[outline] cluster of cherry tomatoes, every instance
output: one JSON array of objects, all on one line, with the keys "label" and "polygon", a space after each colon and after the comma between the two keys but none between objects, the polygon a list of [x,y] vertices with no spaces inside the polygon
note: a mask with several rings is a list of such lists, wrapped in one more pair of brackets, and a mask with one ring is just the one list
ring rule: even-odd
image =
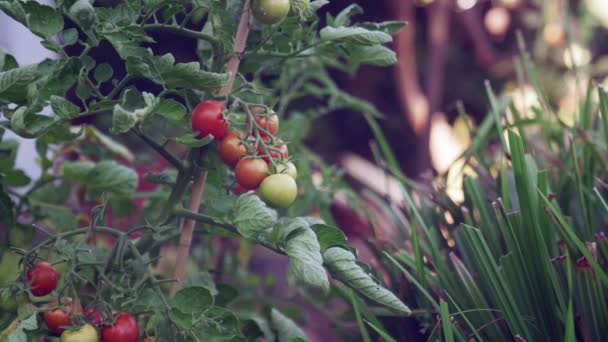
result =
[{"label": "cluster of cherry tomatoes", "polygon": [[[75,330],[66,330],[66,327],[78,325],[81,321],[83,308],[79,303],[74,303],[71,297],[64,297],[60,299],[62,306],[43,311],[42,316],[48,330],[55,334],[60,334],[60,342],[99,342],[98,328],[102,342],[137,342],[139,338],[139,329],[137,321],[132,315],[122,312],[114,314],[114,319],[105,318],[98,310],[88,309],[84,312],[84,319],[86,323]],[[54,266],[46,262],[38,262],[26,271],[26,280],[30,287],[30,292],[35,296],[45,296],[49,294],[56,288],[59,278],[59,274]],[[49,306],[59,306],[58,301],[52,301]],[[144,342],[150,340],[145,337]]]},{"label": "cluster of cherry tomatoes", "polygon": [[287,146],[284,142],[274,136],[279,126],[279,119],[273,111],[261,106],[251,106],[248,111],[254,118],[253,123],[248,119],[247,124],[250,129],[250,135],[238,130],[231,129],[223,114],[225,108],[223,101],[207,100],[199,104],[194,110],[192,116],[192,128],[203,137],[210,135],[219,140],[218,151],[221,158],[226,164],[234,169],[236,180],[240,187],[246,190],[251,190],[259,187],[259,196],[271,207],[286,208],[295,201],[298,191],[296,182],[297,172],[296,167],[288,160],[289,154]]}]

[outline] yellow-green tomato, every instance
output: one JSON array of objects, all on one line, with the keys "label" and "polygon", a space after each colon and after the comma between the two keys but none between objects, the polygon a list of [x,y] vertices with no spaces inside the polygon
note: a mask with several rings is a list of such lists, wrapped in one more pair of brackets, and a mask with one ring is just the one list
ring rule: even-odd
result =
[{"label": "yellow-green tomato", "polygon": [[253,14],[256,19],[262,23],[271,25],[279,22],[285,18],[288,14],[290,9],[290,0],[253,0],[252,6]]},{"label": "yellow-green tomato", "polygon": [[289,13],[289,15],[297,15],[306,11],[310,2],[310,0],[291,0],[291,7]]},{"label": "yellow-green tomato", "polygon": [[96,330],[91,324],[86,324],[77,330],[66,330],[61,334],[60,338],[60,342],[98,342],[98,335]]},{"label": "yellow-green tomato", "polygon": [[286,174],[293,178],[295,181],[297,178],[297,170],[295,166],[292,162],[279,162],[276,166],[276,173],[279,174]]},{"label": "yellow-green tomato", "polygon": [[286,174],[274,174],[265,178],[259,188],[259,194],[262,200],[272,207],[279,208],[285,208],[290,206],[295,200],[297,196],[297,185],[294,179],[290,176]]}]

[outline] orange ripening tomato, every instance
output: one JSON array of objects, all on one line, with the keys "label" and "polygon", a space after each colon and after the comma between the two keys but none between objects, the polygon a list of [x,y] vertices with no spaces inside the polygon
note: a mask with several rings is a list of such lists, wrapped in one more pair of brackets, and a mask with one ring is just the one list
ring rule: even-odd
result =
[{"label": "orange ripening tomato", "polygon": [[269,167],[266,161],[259,159],[245,158],[247,159],[242,159],[236,164],[235,171],[236,180],[243,188],[248,189],[256,189],[268,174],[269,172]]},{"label": "orange ripening tomato", "polygon": [[247,147],[241,142],[240,136],[243,136],[242,132],[231,131],[220,141],[218,149],[219,154],[221,159],[228,165],[232,167],[236,165],[240,158],[244,156],[247,152]]}]

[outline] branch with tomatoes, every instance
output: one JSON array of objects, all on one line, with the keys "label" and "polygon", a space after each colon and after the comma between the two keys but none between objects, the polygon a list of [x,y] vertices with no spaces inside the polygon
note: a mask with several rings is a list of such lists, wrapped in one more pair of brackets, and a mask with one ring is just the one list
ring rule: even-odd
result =
[{"label": "branch with tomatoes", "polygon": [[[234,287],[209,281],[211,272],[224,273],[237,287],[247,272],[247,249],[251,244],[264,247],[289,260],[289,285],[313,288],[321,297],[329,295],[329,274],[371,301],[405,315],[410,310],[355,262],[357,258],[340,229],[325,223],[332,218],[310,216],[311,208],[331,201],[334,171],[302,145],[302,127],[318,115],[350,105],[370,112],[374,108],[339,90],[328,76],[330,66],[342,70],[363,64],[386,65],[396,62],[393,52],[383,46],[404,24],[392,22],[358,27],[350,17],[362,10],[356,5],[346,9],[319,33],[315,12],[325,3],[300,0],[191,3],[185,6],[165,1],[126,1],[120,4],[92,6],[88,1],[58,4],[57,8],[27,3],[0,9],[41,37],[44,45],[65,58],[29,67],[13,66],[10,57],[0,56],[0,84],[12,84],[10,91],[0,86],[0,109],[7,120],[0,123],[21,137],[34,139],[43,174],[38,180],[25,179],[14,166],[15,143],[1,140],[0,152],[8,154],[10,163],[0,163],[0,228],[9,230],[9,251],[0,251],[1,260],[17,257],[15,279],[0,283],[3,308],[10,306],[10,322],[0,336],[12,339],[58,337],[62,341],[132,341],[147,340],[188,341],[224,339],[241,341],[252,334],[270,341],[282,339],[281,332],[306,339],[300,328],[276,308],[284,305],[258,287],[241,286],[243,295]],[[172,53],[159,54],[155,33],[168,34],[195,40],[198,62],[181,63]],[[330,104],[286,117],[292,100],[312,95],[319,102]],[[315,190],[311,170],[319,163],[326,171],[327,193]],[[212,245],[219,239],[236,239],[239,250],[227,256]],[[120,62],[118,67],[101,60],[96,53],[110,46]],[[165,251],[177,244],[174,269],[161,272],[159,264],[172,256]],[[144,153],[130,148],[134,140],[156,155],[146,167]],[[223,265],[221,258],[240,258],[239,263],[211,271],[208,264]],[[14,232],[31,231],[30,242],[15,244]],[[204,265],[191,272],[192,258]],[[51,108],[52,115],[39,114],[44,106]],[[340,296],[350,302],[351,294],[341,291]],[[261,294],[249,297],[252,288]],[[19,11],[29,14],[24,22]],[[13,190],[27,184],[26,191]]]}]

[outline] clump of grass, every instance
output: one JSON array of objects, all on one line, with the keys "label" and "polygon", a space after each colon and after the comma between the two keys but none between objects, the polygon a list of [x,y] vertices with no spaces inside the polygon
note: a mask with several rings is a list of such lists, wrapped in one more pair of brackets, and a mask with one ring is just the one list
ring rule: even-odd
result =
[{"label": "clump of grass", "polygon": [[[523,116],[507,99],[498,99],[488,82],[486,86],[492,109],[485,122],[475,131],[471,147],[462,157],[476,170],[477,177],[466,177],[464,181],[465,202],[456,205],[441,190],[415,205],[411,193],[410,182],[400,172],[388,146],[379,139],[381,151],[390,171],[401,180],[411,222],[403,228],[403,241],[384,251],[377,251],[391,271],[394,290],[406,295],[429,340],[548,341],[608,341],[608,242],[606,235],[608,224],[608,97],[604,89],[590,82],[580,104],[577,122],[572,127],[563,123],[543,97],[530,59],[524,54],[522,61],[523,71],[538,94],[540,105],[532,110],[532,115]],[[499,153],[491,153],[487,147],[493,144],[500,145]],[[505,114],[507,109],[512,113],[508,121]],[[415,291],[405,291],[403,286],[409,286]],[[380,327],[372,327],[377,331],[387,332]]]}]

